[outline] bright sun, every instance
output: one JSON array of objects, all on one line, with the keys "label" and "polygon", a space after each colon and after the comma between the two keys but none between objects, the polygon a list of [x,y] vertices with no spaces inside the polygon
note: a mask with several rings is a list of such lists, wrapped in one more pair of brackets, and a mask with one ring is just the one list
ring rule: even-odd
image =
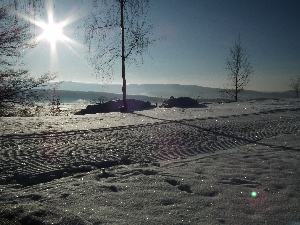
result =
[{"label": "bright sun", "polygon": [[50,24],[43,24],[42,28],[43,30],[43,32],[41,36],[40,37],[41,39],[45,39],[49,41],[51,44],[55,44],[56,41],[60,41],[64,39],[63,30],[61,25],[52,23],[48,23]]},{"label": "bright sun", "polygon": [[63,30],[63,29],[66,25],[66,23],[64,22],[58,23],[54,23],[53,17],[52,13],[49,13],[48,18],[48,23],[43,22],[41,21],[37,23],[36,24],[42,29],[42,33],[39,35],[37,39],[38,41],[46,39],[44,40],[46,40],[50,43],[52,48],[55,47],[57,41],[64,41],[68,38],[64,35]]},{"label": "bright sun", "polygon": [[71,45],[79,46],[79,44],[75,41],[66,35],[65,33],[70,33],[70,29],[65,28],[80,18],[75,15],[75,14],[57,22],[54,20],[54,16],[52,0],[48,0],[47,3],[47,14],[48,20],[44,21],[39,18],[33,18],[23,14],[17,11],[14,11],[15,14],[40,28],[39,33],[35,39],[36,43],[43,41],[47,41],[50,45],[52,59],[56,59],[56,46],[58,42],[60,42],[67,46],[69,50],[73,51],[76,55],[75,51]]}]

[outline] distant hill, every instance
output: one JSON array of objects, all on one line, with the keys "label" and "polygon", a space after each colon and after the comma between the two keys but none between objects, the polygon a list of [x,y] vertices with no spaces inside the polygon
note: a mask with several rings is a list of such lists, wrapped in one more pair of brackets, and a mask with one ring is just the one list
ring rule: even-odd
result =
[{"label": "distant hill", "polygon": [[[190,97],[195,99],[197,98],[205,100],[220,100],[225,98],[220,93],[218,88],[212,88],[193,85],[165,84],[129,84],[127,87],[128,98],[133,98],[141,100],[146,100],[152,102],[161,102],[161,100],[172,96],[177,97]],[[64,102],[73,102],[80,99],[88,101],[97,99],[104,95],[107,99],[122,98],[122,85],[116,84],[96,84],[90,83],[68,82],[63,82],[56,88],[56,92]],[[241,100],[268,98],[291,98],[295,97],[294,91],[280,92],[261,92],[246,90],[240,95]]]},{"label": "distant hill", "polygon": [[[37,93],[41,95],[45,96],[49,98],[49,102],[53,97],[55,98],[59,98],[61,103],[72,103],[77,102],[79,103],[84,101],[89,103],[90,102],[92,103],[99,102],[101,98],[103,100],[122,99],[122,94],[109,93],[105,92],[96,92],[90,91],[86,92],[82,91],[75,91],[59,90],[55,90],[55,92],[52,90],[37,90]],[[161,103],[164,99],[156,97],[147,96],[141,95],[127,95],[128,100],[129,99],[133,99],[145,101],[148,101],[154,104],[155,103]]]},{"label": "distant hill", "polygon": [[[214,88],[210,88],[193,85],[166,84],[128,84],[127,87],[127,95],[143,95],[147,96],[156,97],[168,98],[171,96],[178,97],[182,96],[189,97],[196,97],[202,94],[206,95],[203,97],[218,98],[219,94],[218,89]],[[63,82],[58,86],[57,90],[82,91],[105,92],[109,93],[122,94],[122,85],[116,84],[95,84],[89,83],[67,82]]]}]

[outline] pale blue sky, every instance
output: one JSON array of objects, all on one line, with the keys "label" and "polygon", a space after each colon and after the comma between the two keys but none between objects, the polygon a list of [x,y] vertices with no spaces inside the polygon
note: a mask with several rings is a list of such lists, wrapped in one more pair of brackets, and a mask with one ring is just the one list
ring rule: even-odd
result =
[{"label": "pale blue sky", "polygon": [[[155,35],[166,36],[166,40],[159,41],[149,49],[149,54],[144,55],[144,64],[137,67],[133,65],[127,68],[127,83],[160,83],[193,84],[209,87],[222,87],[227,78],[226,62],[230,48],[240,33],[242,38],[242,45],[246,48],[251,60],[254,71],[250,84],[247,89],[263,91],[282,91],[290,89],[288,86],[290,77],[300,75],[300,1],[295,0],[169,0],[150,0],[151,7],[149,17],[155,26]],[[93,76],[93,72],[86,59],[86,52],[83,45],[82,30],[76,28],[82,24],[83,18],[93,0],[56,0],[54,9],[54,22],[59,22],[75,16],[81,18],[64,28],[64,34],[78,43],[76,45],[72,44],[67,45],[58,42],[56,48],[56,55],[51,54],[49,43],[44,40],[38,43],[37,47],[26,54],[27,68],[31,70],[33,74],[39,74],[49,71],[58,72],[58,80],[102,83],[104,81]],[[113,78],[113,83],[122,83],[120,65],[117,65]],[[37,27],[36,33],[42,32]]]}]

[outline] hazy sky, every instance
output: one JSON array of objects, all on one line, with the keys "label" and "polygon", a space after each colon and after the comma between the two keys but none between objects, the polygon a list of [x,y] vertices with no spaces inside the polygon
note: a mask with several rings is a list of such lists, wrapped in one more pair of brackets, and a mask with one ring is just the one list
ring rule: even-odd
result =
[{"label": "hazy sky", "polygon": [[[254,71],[250,84],[247,89],[263,91],[282,91],[290,89],[288,86],[290,77],[300,75],[300,0],[294,0],[163,0],[150,0],[151,9],[148,15],[155,27],[155,35],[166,36],[165,40],[159,41],[149,48],[149,52],[144,57],[144,64],[137,67],[133,65],[127,68],[127,83],[161,83],[192,84],[209,87],[222,87],[227,78],[226,60],[229,55],[230,48],[241,33],[242,45],[246,48],[251,60]],[[26,56],[27,68],[31,70],[33,74],[39,74],[49,71],[58,72],[58,80],[102,83],[104,81],[93,76],[93,72],[86,59],[87,54],[85,50],[82,35],[84,29],[76,29],[82,24],[83,18],[91,6],[93,0],[54,0],[55,6],[53,10],[54,23],[73,19],[74,21],[63,28],[63,34],[75,42],[56,42],[56,52],[51,52],[51,47],[49,41],[41,40],[36,48],[27,52]],[[120,65],[117,65],[113,78],[113,83],[122,83]],[[36,34],[42,33],[42,29],[36,28]],[[47,17],[40,18],[47,22]]]}]

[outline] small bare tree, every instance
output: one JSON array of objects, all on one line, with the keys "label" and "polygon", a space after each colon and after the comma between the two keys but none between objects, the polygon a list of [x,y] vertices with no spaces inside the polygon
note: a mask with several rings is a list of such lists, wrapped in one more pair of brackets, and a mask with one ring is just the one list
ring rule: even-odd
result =
[{"label": "small bare tree", "polygon": [[253,70],[247,54],[245,48],[243,48],[241,44],[241,40],[240,35],[230,50],[230,55],[226,62],[227,64],[227,68],[225,69],[229,70],[229,75],[228,77],[229,83],[225,88],[221,89],[221,92],[226,94],[232,97],[237,101],[238,101],[238,95],[244,90],[245,86],[247,86],[250,80],[250,76],[253,72]]},{"label": "small bare tree", "polygon": [[88,51],[90,56],[89,60],[94,68],[98,76],[103,77],[112,75],[115,66],[120,60],[121,62],[123,85],[122,89],[123,95],[123,106],[120,111],[127,111],[126,90],[125,63],[137,62],[136,55],[141,55],[147,50],[149,45],[154,41],[149,38],[152,33],[153,26],[147,22],[146,18],[149,7],[149,0],[104,0],[100,1],[94,0],[93,10],[85,21],[85,41],[88,47]]},{"label": "small bare tree", "polygon": [[293,88],[294,92],[295,91],[297,99],[298,97],[299,99],[300,85],[300,76],[296,77],[298,78],[291,78],[291,80],[290,87]]},{"label": "small bare tree", "polygon": [[33,89],[54,78],[54,76],[48,73],[37,78],[31,77],[29,75],[29,70],[23,69],[24,65],[21,60],[25,49],[32,48],[36,45],[30,41],[32,37],[29,31],[29,24],[23,23],[16,18],[15,16],[9,15],[8,11],[11,6],[12,5],[0,6],[0,110],[3,114],[7,108],[11,106],[15,106],[17,104],[21,105],[27,104],[38,97],[33,90]]}]

